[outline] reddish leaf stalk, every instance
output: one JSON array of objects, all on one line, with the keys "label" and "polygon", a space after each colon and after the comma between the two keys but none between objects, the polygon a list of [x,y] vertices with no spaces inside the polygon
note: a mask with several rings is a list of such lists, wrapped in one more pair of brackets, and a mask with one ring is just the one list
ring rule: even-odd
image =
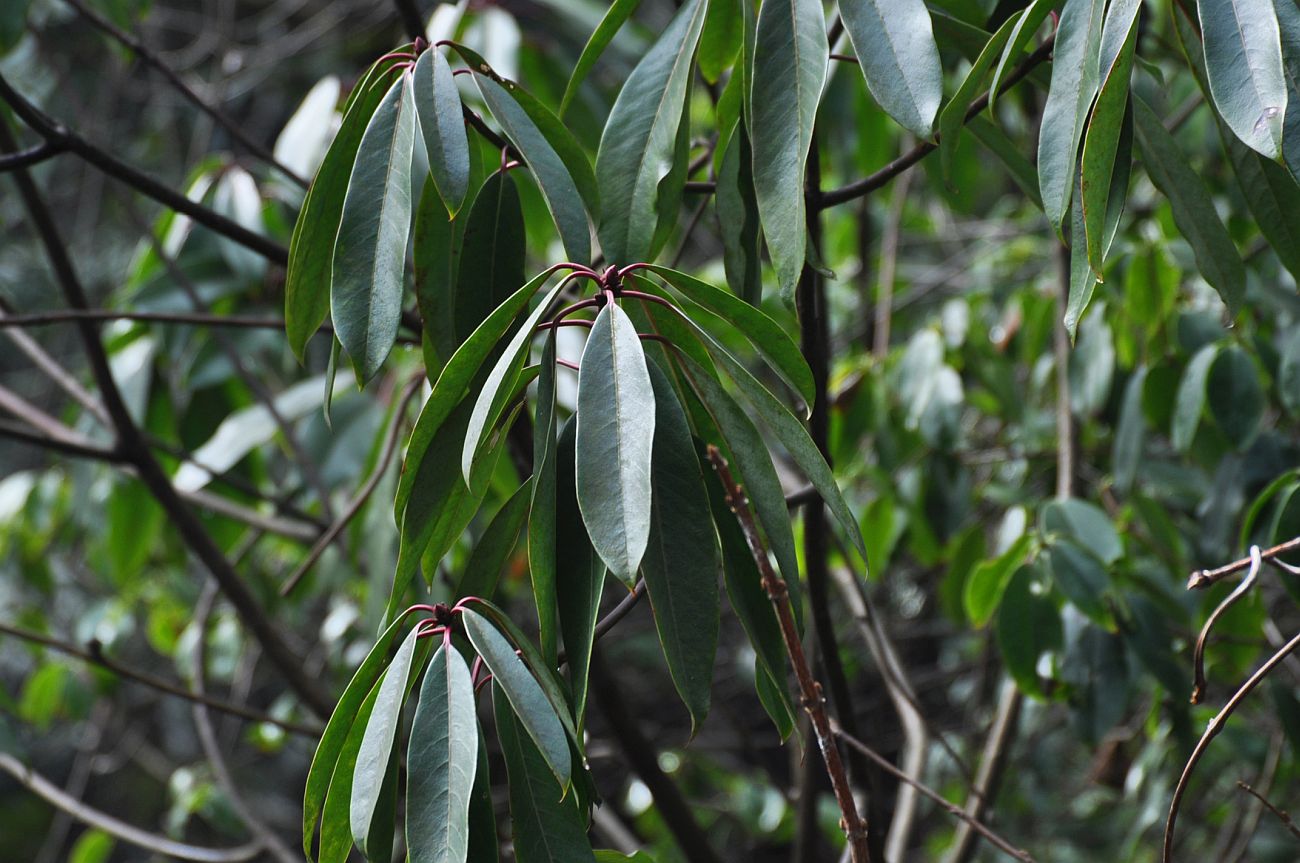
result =
[{"label": "reddish leaf stalk", "polygon": [[728,507],[736,516],[761,576],[761,582],[777,614],[785,647],[799,685],[801,705],[811,720],[841,814],[841,824],[849,843],[852,863],[870,863],[866,826],[858,812],[834,732],[825,708],[821,687],[814,677],[800,640],[788,594],[788,586],[782,577],[773,570],[743,488],[734,480],[726,461],[717,447],[709,444],[707,457],[724,485]]}]

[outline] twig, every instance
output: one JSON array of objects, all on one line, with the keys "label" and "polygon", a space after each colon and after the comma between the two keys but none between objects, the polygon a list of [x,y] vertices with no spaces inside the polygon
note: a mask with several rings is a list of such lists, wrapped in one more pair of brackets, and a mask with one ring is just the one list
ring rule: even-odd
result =
[{"label": "twig", "polygon": [[1204,651],[1210,632],[1221,616],[1244,595],[1254,584],[1258,576],[1262,561],[1259,546],[1252,546],[1250,550],[1251,566],[1248,574],[1214,610],[1206,621],[1199,634],[1194,647],[1194,684],[1190,699],[1190,704],[1199,704],[1204,696],[1206,681],[1204,670]]},{"label": "twig", "polygon": [[63,148],[57,146],[48,141],[44,142],[25,150],[0,155],[0,173],[34,165],[47,160],[63,152]]},{"label": "twig", "polygon": [[361,488],[340,515],[320,537],[300,564],[284,582],[279,591],[281,597],[287,597],[337,537],[358,513],[372,494],[385,473],[397,447],[397,440],[403,427],[403,419],[410,401],[419,390],[420,377],[416,377],[409,382],[400,397],[393,421],[377,464]]},{"label": "twig", "polygon": [[1276,816],[1295,838],[1300,839],[1300,830],[1287,812],[1278,808],[1243,780],[1238,780],[1235,785],[1257,799],[1263,807]]},{"label": "twig", "polygon": [[240,125],[218,107],[207,102],[181,79],[180,75],[138,38],[124,31],[95,11],[86,6],[83,0],[64,0],[85,19],[135,54],[144,64],[156,70],[186,99],[198,109],[209,116],[251,154],[270,165],[301,187],[306,188],[309,184],[307,180],[276,159],[271,151],[251,138]]},{"label": "twig", "polygon": [[[646,591],[644,578],[639,578],[630,593],[626,596],[612,609],[596,623],[593,632],[593,644],[597,642],[616,626],[637,604]],[[566,651],[560,650],[557,655],[557,668],[567,663],[567,656]]]},{"label": "twig", "polygon": [[[1201,570],[1194,572],[1190,575],[1185,588],[1191,590],[1202,589],[1228,576],[1247,569],[1251,566],[1251,557],[1248,556],[1212,570]],[[1260,558],[1264,561],[1268,561],[1283,554],[1300,549],[1300,536],[1277,545],[1260,551]]]},{"label": "twig", "polygon": [[787,584],[781,576],[773,570],[743,488],[733,478],[726,461],[717,447],[710,444],[707,451],[709,460],[724,486],[728,506],[736,516],[761,577],[763,586],[776,612],[786,650],[799,684],[801,704],[811,721],[842,816],[842,824],[851,850],[853,863],[866,863],[870,860],[865,826],[859,815],[825,706],[820,685],[814,678],[800,639],[790,603]]},{"label": "twig", "polygon": [[150,312],[104,309],[66,310],[19,314],[7,314],[0,318],[0,328],[20,328],[74,322],[82,320],[99,321],[123,320],[154,323],[220,327],[284,330],[285,322],[282,318],[230,315],[160,312]]},{"label": "twig", "polygon": [[138,828],[90,806],[67,794],[54,783],[39,774],[8,753],[0,752],[0,769],[10,774],[22,785],[52,805],[82,822],[124,841],[159,855],[197,863],[241,863],[255,858],[263,849],[262,843],[254,842],[228,849],[211,848],[183,843]]},{"label": "twig", "polygon": [[291,733],[310,738],[318,738],[322,731],[318,728],[287,720],[282,720],[247,707],[207,696],[196,696],[183,687],[147,672],[136,670],[107,657],[98,641],[89,641],[89,649],[83,649],[72,643],[0,622],[0,633],[40,645],[104,669],[124,679],[128,679],[163,693],[192,701],[198,701],[215,710],[256,722],[271,724]]},{"label": "twig", "polygon": [[36,429],[5,420],[0,420],[0,437],[16,440],[76,458],[83,458],[110,463],[121,463],[126,461],[126,457],[116,450],[72,440],[68,440],[49,436]]},{"label": "twig", "polygon": [[1300,645],[1300,634],[1297,634],[1270,657],[1233,695],[1210,721],[1186,763],[1174,792],[1166,822],[1162,854],[1162,863],[1171,863],[1175,825],[1183,798],[1192,773],[1213,740],[1223,730],[1227,721],[1245,699],[1269,673]]},{"label": "twig", "polygon": [[947,812],[969,826],[997,848],[1017,860],[1033,863],[1034,859],[1027,851],[1017,848],[978,820],[972,817],[958,805],[950,801],[918,780],[899,769],[887,759],[860,741],[848,735],[836,724],[832,722],[834,734],[848,746],[858,751],[896,778],[914,788],[923,795],[940,805]]},{"label": "twig", "polygon": [[893,189],[887,217],[880,241],[881,247],[874,324],[872,352],[879,360],[887,355],[890,344],[893,302],[901,225],[913,174],[909,172],[902,175],[897,186]]}]

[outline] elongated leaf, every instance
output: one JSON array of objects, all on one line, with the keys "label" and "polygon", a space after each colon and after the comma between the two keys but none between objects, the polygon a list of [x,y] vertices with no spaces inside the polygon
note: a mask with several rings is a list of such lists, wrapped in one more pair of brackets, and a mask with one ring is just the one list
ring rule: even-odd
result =
[{"label": "elongated leaf", "polygon": [[923,0],[842,0],[839,10],[858,59],[869,90],[881,108],[901,125],[923,139],[929,138],[942,97],[942,72],[929,13]]},{"label": "elongated leaf", "polygon": [[470,176],[470,153],[460,97],[450,66],[438,48],[430,47],[424,51],[416,64],[413,75],[413,91],[419,123],[428,157],[428,164],[433,181],[449,215],[453,216],[458,212],[468,193]]},{"label": "elongated leaf", "polygon": [[460,263],[453,302],[454,330],[457,344],[468,337],[524,280],[525,256],[525,224],[518,191],[511,174],[497,171],[488,178],[474,199],[457,253]]},{"label": "elongated leaf", "polygon": [[1038,149],[1039,184],[1045,212],[1053,228],[1060,234],[1070,203],[1080,143],[1088,113],[1099,86],[1099,56],[1105,0],[1066,0],[1057,30],[1049,94],[1043,110]]},{"label": "elongated leaf", "polygon": [[1012,34],[1023,20],[1023,12],[1007,19],[990,39],[972,65],[962,83],[939,115],[939,146],[942,174],[946,181],[951,181],[952,163],[965,121],[965,116],[971,104],[979,93],[991,67]]},{"label": "elongated leaf", "polygon": [[635,583],[638,569],[648,541],[651,498],[651,453],[654,436],[654,395],[641,345],[633,324],[617,304],[609,303],[601,310],[590,333],[582,358],[578,381],[576,478],[578,501],[593,546],[613,574],[630,587]]},{"label": "elongated leaf", "polygon": [[408,781],[406,812],[406,833],[410,863],[463,863],[467,859],[469,844],[469,809],[478,761],[478,732],[473,685],[468,667],[457,650],[440,645],[426,672],[411,730],[407,761]]},{"label": "elongated leaf", "polygon": [[353,838],[357,846],[369,857],[368,844],[370,831],[399,726],[418,635],[418,627],[412,629],[399,648],[378,687],[376,697],[357,756],[357,764],[353,777],[350,799],[349,818]]},{"label": "elongated leaf", "polygon": [[1071,498],[1051,501],[1043,509],[1040,517],[1042,534],[1048,536],[1057,534],[1071,537],[1105,564],[1112,565],[1123,557],[1123,544],[1118,532],[1105,512],[1095,505],[1083,500]]},{"label": "elongated leaf", "polygon": [[[1070,286],[1064,324],[1071,338],[1075,338],[1081,320],[1101,279],[1089,263],[1088,241],[1097,236],[1096,229],[1090,236],[1084,220],[1084,193],[1082,187],[1083,177],[1080,173],[1080,188],[1072,200],[1071,213]],[[1131,108],[1126,112],[1120,127],[1113,167],[1109,175],[1109,182],[1104,219],[1100,228],[1100,253],[1103,260],[1108,253],[1118,231],[1124,208],[1132,169],[1133,125],[1133,113]]]},{"label": "elongated leaf", "polygon": [[1206,383],[1206,398],[1211,418],[1237,450],[1244,451],[1255,439],[1260,429],[1260,424],[1267,406],[1267,401],[1256,363],[1246,351],[1234,344],[1226,347],[1218,353],[1211,366]]},{"label": "elongated leaf", "polygon": [[1016,571],[1024,562],[1033,538],[1028,534],[1023,534],[1007,551],[993,560],[983,562],[972,571],[965,584],[963,598],[965,611],[973,626],[981,628],[989,622],[997,609],[1007,585]]},{"label": "elongated leaf", "polygon": [[499,863],[499,844],[489,765],[487,756],[488,750],[481,724],[477,731],[477,764],[471,796],[468,818],[469,822],[469,842],[466,863]]},{"label": "elongated leaf", "polygon": [[661,225],[677,211],[684,176],[674,170],[695,52],[707,8],[706,0],[689,0],[678,12],[657,41],[629,76],[611,111],[602,134],[596,164],[596,176],[601,198],[600,243],[607,260],[620,265],[651,258]]},{"label": "elongated leaf", "polygon": [[498,733],[509,779],[511,821],[515,859],[520,863],[595,863],[586,835],[585,818],[576,805],[575,795],[565,795],[567,782],[558,783],[548,768],[549,761],[520,726],[527,728],[508,692],[499,682],[493,684],[493,701]]},{"label": "elongated leaf", "polygon": [[1058,588],[1083,614],[1101,626],[1109,628],[1114,626],[1106,606],[1105,595],[1111,586],[1103,563],[1088,551],[1069,540],[1058,540],[1044,554],[1046,564]]},{"label": "elongated leaf", "polygon": [[[490,110],[500,124],[506,136],[520,152],[536,180],[557,228],[569,259],[584,264],[591,261],[590,228],[582,195],[570,169],[552,143],[534,121],[518,99],[523,92],[514,82],[499,83],[490,76],[475,73],[474,79]],[[551,131],[553,135],[562,132],[568,134],[556,119]]]},{"label": "elongated leaf", "polygon": [[612,0],[604,16],[586,44],[575,66],[562,98],[558,116],[563,117],[587,75],[623,25],[640,4],[640,0]]},{"label": "elongated leaf", "polygon": [[571,762],[566,733],[553,706],[532,674],[515,652],[509,641],[486,619],[467,607],[461,613],[467,635],[493,676],[495,684],[503,691],[520,722],[541,751],[562,792],[569,787]]},{"label": "elongated leaf", "polygon": [[290,243],[289,260],[285,276],[285,312],[288,341],[296,356],[302,360],[306,343],[329,312],[333,252],[349,181],[364,132],[387,89],[380,85],[392,63],[386,61],[370,68],[353,89],[343,121],[318,170],[295,223]]},{"label": "elongated leaf", "polygon": [[753,182],[752,150],[744,119],[738,121],[727,145],[718,175],[715,202],[727,281],[735,294],[756,307],[760,304],[762,295],[759,218]]},{"label": "elongated leaf", "polygon": [[[1120,141],[1127,109],[1130,77],[1138,30],[1138,14],[1142,0],[1116,0],[1109,11],[1103,28],[1101,46],[1101,86],[1087,129],[1081,160],[1081,203],[1086,236],[1087,259],[1094,274],[1101,280],[1105,256],[1109,243],[1106,228],[1113,174],[1117,169],[1116,160],[1120,155]],[[1079,237],[1073,237],[1071,242],[1078,243]]]},{"label": "elongated leaf", "polygon": [[1113,444],[1112,461],[1116,490],[1126,494],[1131,490],[1141,462],[1145,425],[1145,420],[1142,408],[1142,394],[1149,370],[1146,365],[1141,365],[1133,374],[1125,387]]},{"label": "elongated leaf", "polygon": [[1190,447],[1200,423],[1206,400],[1206,385],[1209,372],[1220,349],[1218,344],[1209,344],[1199,350],[1188,364],[1177,391],[1170,435],[1173,446],[1180,452],[1184,452]]},{"label": "elongated leaf", "polygon": [[308,861],[312,861],[312,839],[341,750],[352,726],[360,714],[360,709],[388,661],[388,655],[400,632],[400,627],[407,615],[400,615],[382,633],[355,673],[339,700],[323,732],[310,766],[305,786],[303,810],[303,847]]},{"label": "elongated leaf", "polygon": [[456,597],[478,596],[490,599],[494,595],[501,571],[514,549],[521,529],[528,514],[530,500],[533,490],[533,480],[529,479],[522,484],[501,507],[484,531],[467,562],[456,592]]},{"label": "elongated leaf", "polygon": [[1039,698],[1047,697],[1037,673],[1038,661],[1043,652],[1060,648],[1063,640],[1060,616],[1053,602],[1045,593],[1034,591],[1037,570],[1029,565],[1018,568],[1006,587],[999,607],[996,625],[998,644],[1008,671],[1021,691]]},{"label": "elongated leaf", "polygon": [[1176,144],[1157,117],[1141,98],[1135,96],[1133,100],[1136,138],[1149,176],[1154,184],[1169,200],[1176,225],[1193,250],[1200,272],[1223,299],[1230,312],[1236,313],[1245,292],[1245,271],[1239,254],[1217,213],[1202,181],[1189,166]]},{"label": "elongated leaf", "polygon": [[438,192],[430,175],[426,180],[416,209],[412,239],[413,270],[417,307],[423,323],[422,346],[428,379],[434,380],[457,347],[458,341],[455,334],[454,305],[458,252],[467,219],[462,211],[456,218],[449,218],[446,207]]},{"label": "elongated leaf", "polygon": [[1197,6],[1203,40],[1206,71],[1215,106],[1233,132],[1243,143],[1272,160],[1281,159],[1282,129],[1288,101],[1277,14],[1271,0],[1198,0]]},{"label": "elongated leaf", "polygon": [[806,254],[805,170],[817,108],[826,79],[829,50],[821,2],[815,0],[763,3],[758,16],[752,65],[753,73],[749,103],[755,192],[763,231],[784,301],[791,304]]},{"label": "elongated leaf", "polygon": [[534,483],[528,521],[528,563],[534,601],[538,617],[541,652],[549,663],[554,663],[557,656],[557,542],[556,363],[556,330],[552,329],[548,334],[542,357],[537,398],[537,408],[533,431]]},{"label": "elongated leaf", "polygon": [[1284,267],[1296,278],[1300,278],[1300,188],[1284,168],[1258,154],[1227,135],[1225,128],[1223,140],[1245,200],[1259,228]]},{"label": "elongated leaf", "polygon": [[981,115],[972,118],[965,126],[984,148],[994,155],[1004,166],[1014,182],[1029,202],[1041,210],[1043,205],[1038,187],[1036,168],[1003,130],[985,116]]},{"label": "elongated leaf", "polygon": [[409,74],[402,74],[376,110],[363,136],[349,183],[334,250],[331,286],[331,311],[337,337],[353,361],[360,382],[366,382],[377,373],[395,342],[401,313],[406,251],[412,213],[410,176],[415,133],[415,121]]},{"label": "elongated leaf", "polygon": [[699,56],[699,66],[702,77],[711,84],[717,84],[725,71],[731,68],[740,52],[742,40],[743,17],[740,11],[740,4],[749,0],[709,0],[706,18],[700,39]]},{"label": "elongated leaf", "polygon": [[651,365],[650,376],[654,391],[655,429],[651,475],[653,493],[651,498],[649,542],[642,566],[658,634],[674,685],[691,715],[692,735],[707,714],[710,702],[713,665],[717,647],[719,603],[717,585],[717,552],[709,504],[687,419],[670,382],[658,368]]},{"label": "elongated leaf", "polygon": [[990,111],[994,108],[1005,77],[1019,58],[1028,42],[1038,30],[1043,22],[1058,4],[1060,0],[1034,0],[1018,19],[1006,42],[991,81],[989,105]]},{"label": "elongated leaf", "polygon": [[376,684],[368,692],[365,698],[358,707],[354,721],[342,743],[337,762],[333,770],[321,814],[321,822],[319,858],[320,863],[347,863],[353,848],[353,839],[351,834],[349,812],[354,773],[358,755],[380,686]]},{"label": "elongated leaf", "polygon": [[805,416],[809,416],[814,398],[815,387],[811,371],[800,350],[784,329],[759,309],[693,276],[658,265],[648,268],[689,300],[706,308],[746,336],[753,346],[772,368],[804,401]]},{"label": "elongated leaf", "polygon": [[1277,16],[1283,61],[1283,68],[1287,90],[1287,103],[1284,117],[1282,141],[1283,161],[1293,178],[1300,178],[1300,9],[1291,0],[1274,0],[1274,8]]}]

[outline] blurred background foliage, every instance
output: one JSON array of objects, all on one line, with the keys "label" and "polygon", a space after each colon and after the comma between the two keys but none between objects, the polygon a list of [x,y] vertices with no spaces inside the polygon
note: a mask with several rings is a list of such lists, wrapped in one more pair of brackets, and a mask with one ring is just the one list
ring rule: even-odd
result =
[{"label": "blurred background foliage", "polygon": [[[1229,586],[1188,594],[1186,575],[1300,534],[1300,341],[1294,248],[1264,241],[1259,210],[1178,47],[1168,3],[1147,3],[1134,86],[1168,122],[1247,262],[1247,301],[1233,318],[1204,280],[1163,196],[1138,172],[1104,278],[1066,359],[1067,410],[1059,411],[1062,253],[1039,208],[983,134],[963,133],[946,181],[932,158],[878,192],[827,212],[823,228],[832,339],[831,436],[835,472],[862,525],[873,569],[864,587],[925,717],[922,778],[960,804],[998,710],[1017,709],[990,823],[1044,861],[1150,860],[1182,762],[1218,703],[1299,624],[1297,581],[1270,575],[1220,622],[1207,650],[1208,704],[1189,706],[1192,640]],[[317,337],[300,367],[280,330],[116,321],[103,327],[116,377],[157,452],[313,675],[337,692],[373,641],[397,555],[390,505],[400,460],[386,463],[370,501],[289,598],[277,590],[380,462],[397,397],[421,365],[418,347],[399,348],[380,379],[362,392],[340,377],[328,424],[322,412],[329,340]],[[0,609],[2,622],[281,720],[315,724],[219,600],[140,482],[119,469],[8,440],[0,448]],[[210,713],[226,765],[214,768],[189,703],[27,638],[0,637],[0,746],[96,809],[186,842],[230,846],[249,838],[235,796],[277,831],[292,837],[313,740],[273,724]],[[310,177],[338,120],[337,101],[371,60],[404,38],[394,7],[360,0],[81,0],[146,46],[294,172]],[[246,149],[64,0],[7,0],[0,9],[0,75],[88,140],[247,226],[286,243],[303,190]],[[799,747],[782,743],[753,695],[754,657],[734,616],[725,610],[712,714],[695,737],[670,685],[644,604],[602,643],[603,663],[663,770],[682,790],[715,847],[729,859],[786,860],[798,830]],[[95,304],[123,311],[281,317],[283,271],[146,200],[71,155],[35,167]],[[1180,859],[1294,861],[1300,844],[1234,782],[1246,781],[1284,808],[1295,805],[1300,730],[1297,668],[1286,665],[1210,749],[1183,814]],[[553,108],[604,4],[581,0],[507,0],[426,7],[431,33],[453,33]],[[39,355],[87,378],[72,326],[0,328],[0,390],[92,442],[111,441],[94,409],[39,369]],[[834,62],[818,131],[825,185],[839,186],[878,168],[916,143],[874,105],[851,64]],[[42,863],[153,859],[71,819],[0,776],[0,860]],[[628,775],[622,732],[597,710],[588,753],[613,821],[595,825],[607,846],[637,836],[657,861],[682,859],[645,783]],[[12,184],[0,180],[0,296],[5,314],[33,314],[62,307],[48,265]],[[646,0],[583,87],[566,120],[592,152],[618,86],[674,10],[668,0]],[[864,738],[894,758],[906,733],[847,603],[833,604]],[[1007,5],[978,0],[930,2],[950,95]],[[726,280],[713,203],[689,193],[668,255],[718,285]],[[1012,90],[993,114],[1016,159],[1031,161],[1042,83]],[[534,184],[522,181],[532,273],[558,257],[553,228]],[[957,823],[924,801],[907,859],[940,859]],[[455,574],[518,478],[504,459],[484,512],[441,569]],[[528,620],[526,558],[520,546],[504,564],[502,599]],[[718,86],[697,81],[691,107],[695,129],[712,130]],[[815,812],[826,849],[842,841],[828,792]],[[772,291],[763,308],[794,331],[794,316]],[[1273,223],[1289,227],[1300,215],[1282,204]],[[1068,482],[1058,474],[1062,446],[1073,453]]]}]

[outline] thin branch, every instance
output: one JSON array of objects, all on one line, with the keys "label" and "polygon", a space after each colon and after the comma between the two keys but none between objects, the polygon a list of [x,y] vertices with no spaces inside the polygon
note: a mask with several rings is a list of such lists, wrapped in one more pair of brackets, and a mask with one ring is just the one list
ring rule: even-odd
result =
[{"label": "thin branch", "polygon": [[801,693],[801,704],[811,721],[842,817],[842,824],[851,850],[853,863],[868,863],[870,856],[867,843],[866,827],[858,813],[856,804],[825,707],[820,685],[814,678],[800,639],[785,581],[772,567],[743,488],[733,478],[726,461],[716,446],[708,445],[708,458],[724,486],[728,506],[736,516],[752,556],[760,572],[763,586],[776,612],[787,654],[794,669]]},{"label": "thin branch", "polygon": [[146,65],[156,70],[189,102],[211,118],[252,155],[275,168],[300,187],[306,188],[310,182],[276,159],[272,152],[254,140],[244,131],[242,126],[218,107],[207,102],[152,50],[136,37],[120,29],[113,23],[89,7],[81,0],[65,0],[82,17],[135,54]]},{"label": "thin branch", "polygon": [[1171,863],[1175,828],[1180,808],[1192,773],[1213,740],[1222,731],[1230,717],[1264,678],[1300,645],[1300,632],[1270,657],[1233,695],[1210,721],[1187,761],[1174,791],[1165,827],[1162,857],[1163,863]]},{"label": "thin branch", "polygon": [[83,310],[66,309],[53,311],[19,314],[7,314],[0,318],[0,328],[24,328],[81,321],[107,321],[124,320],[151,323],[240,328],[284,330],[285,319],[266,317],[187,313],[131,311],[99,308]]},{"label": "thin branch", "polygon": [[1033,863],[1034,859],[1027,851],[1016,847],[958,806],[910,775],[899,769],[888,760],[860,741],[846,734],[837,724],[833,723],[833,733],[847,745],[865,756],[896,778],[914,788],[923,795],[940,805],[948,813],[958,819],[985,838],[994,846],[1012,858],[1029,863]]},{"label": "thin branch", "polygon": [[[820,206],[827,208],[858,198],[882,187],[938,148],[938,134],[933,141],[921,142],[909,151],[867,177],[823,194]],[[1055,40],[1049,38],[1005,77],[998,94],[1005,92],[1027,76],[1037,67],[1050,58]],[[985,93],[973,102],[965,115],[964,122],[968,122],[988,107],[989,94]]]},{"label": "thin branch", "polygon": [[69,642],[1,622],[0,633],[40,645],[104,669],[124,679],[130,680],[163,693],[192,701],[198,701],[215,710],[256,722],[272,724],[294,734],[315,739],[322,733],[319,728],[277,718],[241,705],[206,696],[197,697],[183,687],[147,672],[134,669],[106,656],[97,640],[88,643],[88,650]]},{"label": "thin branch", "polygon": [[27,167],[43,162],[63,152],[63,148],[48,141],[44,142],[25,150],[0,155],[0,173]]},{"label": "thin branch", "polygon": [[344,510],[316,542],[303,560],[282,585],[279,592],[281,597],[287,597],[337,537],[358,513],[374,491],[386,471],[397,448],[397,441],[403,426],[403,421],[408,405],[419,389],[422,373],[410,381],[401,395],[394,416],[393,423],[386,438],[379,460],[364,484]]},{"label": "thin branch", "polygon": [[1300,839],[1300,829],[1287,812],[1278,808],[1243,780],[1237,780],[1236,786],[1257,799],[1263,807],[1276,816],[1286,828],[1295,838]]},{"label": "thin branch", "polygon": [[[62,390],[94,417],[106,428],[111,427],[111,421],[101,402],[90,392],[84,388],[74,375],[65,368],[52,356],[30,335],[21,329],[8,329],[3,333],[41,371]],[[11,310],[6,302],[0,299],[0,328],[12,319]]]},{"label": "thin branch", "polygon": [[[49,143],[75,154],[109,176],[131,186],[144,195],[249,249],[283,267],[288,262],[288,248],[189,198],[185,195],[122,161],[83,138],[63,124],[47,116],[15,90],[4,77],[0,75],[0,99],[7,103],[20,118]],[[11,152],[17,147],[10,134],[5,134],[4,147]]]},{"label": "thin branch", "polygon": [[[1201,570],[1194,572],[1190,575],[1186,585],[1187,590],[1195,590],[1205,588],[1228,576],[1250,568],[1251,564],[1250,555],[1212,570]],[[1296,537],[1278,545],[1260,551],[1260,558],[1264,561],[1269,561],[1274,558],[1300,548],[1300,537]]]},{"label": "thin branch", "polygon": [[1189,703],[1198,704],[1202,701],[1206,687],[1206,681],[1204,669],[1204,651],[1208,638],[1213,627],[1225,612],[1250,590],[1256,581],[1262,564],[1262,559],[1258,545],[1250,548],[1251,565],[1248,575],[1220,603],[1208,617],[1199,634],[1195,643],[1193,660],[1194,670],[1194,683]]},{"label": "thin branch", "polygon": [[76,458],[83,458],[110,463],[121,463],[126,461],[126,457],[118,451],[91,444],[49,436],[34,428],[0,419],[0,437],[11,439]]},{"label": "thin branch", "polygon": [[118,819],[69,795],[54,783],[39,774],[8,753],[0,752],[0,769],[10,774],[22,785],[49,803],[80,821],[133,845],[143,848],[155,854],[196,863],[241,863],[255,858],[263,849],[262,843],[254,842],[228,849],[209,848],[180,842],[143,830]]}]

